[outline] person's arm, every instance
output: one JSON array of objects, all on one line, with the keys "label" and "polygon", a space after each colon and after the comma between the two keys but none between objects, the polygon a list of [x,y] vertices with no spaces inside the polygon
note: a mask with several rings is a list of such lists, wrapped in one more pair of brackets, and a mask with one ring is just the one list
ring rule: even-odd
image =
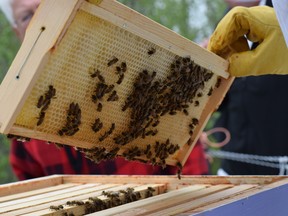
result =
[{"label": "person's arm", "polygon": [[[235,7],[221,20],[209,41],[208,48],[211,51],[229,60],[230,64],[229,71],[232,76],[245,76],[252,75],[275,74],[288,74],[288,51],[279,24],[275,15],[274,9],[264,6],[259,6],[250,8],[240,7]],[[258,47],[254,50],[250,50],[247,43],[246,36],[250,41],[259,43]]]}]

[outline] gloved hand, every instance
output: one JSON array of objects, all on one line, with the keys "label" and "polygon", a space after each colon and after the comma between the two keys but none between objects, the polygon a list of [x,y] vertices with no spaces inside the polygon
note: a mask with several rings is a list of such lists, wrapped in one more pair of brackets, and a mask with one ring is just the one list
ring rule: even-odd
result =
[{"label": "gloved hand", "polygon": [[[285,42],[273,8],[262,6],[248,8],[242,7],[235,7],[221,20],[211,37],[208,45],[208,49],[224,58],[228,58],[230,63],[229,67],[229,71],[232,76],[245,76],[252,75],[275,74],[288,74],[288,49]],[[251,42],[260,42],[257,48],[253,50],[249,49],[245,35]]]}]

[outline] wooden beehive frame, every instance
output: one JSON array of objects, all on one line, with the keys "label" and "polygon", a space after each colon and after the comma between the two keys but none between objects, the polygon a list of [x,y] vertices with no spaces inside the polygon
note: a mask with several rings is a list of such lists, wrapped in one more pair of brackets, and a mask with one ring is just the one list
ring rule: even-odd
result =
[{"label": "wooden beehive frame", "polygon": [[188,40],[165,28],[117,2],[112,0],[95,1],[73,0],[65,0],[61,1],[53,0],[47,0],[42,2],[27,31],[23,44],[20,49],[0,88],[0,100],[1,104],[0,113],[0,132],[7,134],[9,133],[21,136],[34,138],[62,143],[85,148],[91,148],[91,143],[80,142],[71,138],[61,137],[13,125],[16,119],[47,61],[65,34],[75,15],[80,10],[84,11],[109,22],[149,41],[150,41],[158,46],[170,51],[179,56],[191,56],[194,62],[202,67],[210,70],[222,78],[222,82],[220,87],[214,90],[213,95],[209,100],[204,109],[199,120],[199,125],[195,130],[192,137],[193,142],[192,145],[184,145],[176,159],[169,159],[166,163],[175,165],[178,161],[185,162],[194,145],[210,116],[220,103],[232,82],[234,78],[228,78],[227,68],[229,63],[219,57],[207,51]]},{"label": "wooden beehive frame", "polygon": [[[130,187],[134,188],[141,193],[142,199],[136,202],[131,202],[104,210],[95,212],[95,215],[177,215],[191,215],[210,212],[220,207],[224,208],[223,213],[227,210],[231,210],[230,204],[234,206],[236,212],[242,209],[243,215],[251,215],[251,213],[267,211],[271,206],[265,203],[275,204],[279,206],[286,202],[281,195],[285,195],[287,188],[287,177],[283,176],[232,176],[228,177],[210,176],[183,176],[183,180],[179,181],[176,176],[116,176],[97,176],[57,175],[8,184],[0,186],[0,214],[11,215],[62,215],[65,213],[73,213],[75,215],[84,215],[85,205],[76,206],[70,206],[65,203],[72,200],[85,201],[92,196],[100,196],[103,190],[108,191],[115,191]],[[145,191],[149,186],[155,189],[152,197],[145,198]],[[64,209],[56,210],[49,210],[50,205],[58,206],[62,205]],[[276,210],[280,212],[287,212],[285,206]],[[210,215],[226,215],[219,213],[221,210]],[[251,206],[245,209],[243,205]],[[271,196],[276,199],[271,200]]]}]

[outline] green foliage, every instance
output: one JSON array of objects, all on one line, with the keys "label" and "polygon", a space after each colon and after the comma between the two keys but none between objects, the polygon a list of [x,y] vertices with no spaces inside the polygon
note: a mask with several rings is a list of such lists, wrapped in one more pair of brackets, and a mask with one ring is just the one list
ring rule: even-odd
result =
[{"label": "green foliage", "polygon": [[[3,14],[0,11],[0,81],[1,83],[17,51],[19,46],[19,42],[14,33],[10,25],[6,20]],[[9,141],[6,137],[5,135],[0,135],[0,184],[15,181],[16,179],[12,172],[9,161],[10,142]]]},{"label": "green foliage", "polygon": [[14,58],[16,53],[19,48],[19,41],[16,37],[14,32],[7,20],[5,19],[4,15],[0,11],[0,81],[2,82],[3,79],[11,63]]},{"label": "green foliage", "polygon": [[12,182],[16,180],[16,178],[13,173],[9,162],[9,158],[10,142],[6,137],[5,135],[0,135],[0,146],[1,144],[0,153],[0,184],[6,183],[8,182]]},{"label": "green foliage", "polygon": [[215,27],[217,23],[223,15],[226,7],[222,0],[156,0],[139,0],[135,1],[127,0],[120,0],[118,1],[130,7],[144,15],[161,24],[187,38],[194,41],[201,41],[210,35]]}]

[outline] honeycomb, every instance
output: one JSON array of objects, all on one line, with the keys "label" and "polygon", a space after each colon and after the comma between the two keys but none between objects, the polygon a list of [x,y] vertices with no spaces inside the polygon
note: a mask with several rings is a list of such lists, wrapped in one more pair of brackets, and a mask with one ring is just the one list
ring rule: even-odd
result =
[{"label": "honeycomb", "polygon": [[[81,147],[81,143],[89,143],[91,149],[95,148],[110,151],[117,149],[116,153],[120,155],[134,148],[144,151],[148,145],[154,146],[156,142],[164,143],[168,141],[176,145],[180,148],[184,146],[191,136],[189,125],[192,119],[199,119],[209,97],[209,92],[217,85],[218,76],[214,75],[209,80],[205,81],[205,85],[198,90],[194,99],[189,105],[186,113],[178,111],[172,115],[168,113],[159,117],[159,124],[152,129],[158,130],[155,135],[139,136],[124,145],[115,144],[115,138],[124,132],[131,130],[131,117],[132,109],[122,110],[128,97],[133,93],[134,84],[143,71],[155,75],[153,81],[163,81],[171,74],[171,66],[179,57],[170,51],[163,48],[93,15],[83,11],[79,10],[58,46],[52,51],[49,59],[16,120],[14,125],[34,131],[35,133],[40,132],[47,134],[47,140],[54,142],[53,137],[59,137],[56,142],[71,145],[69,140]],[[67,124],[68,119],[73,119],[68,116],[70,104],[77,104],[79,116],[74,118],[79,118],[77,127],[73,134],[67,135],[61,131]],[[112,91],[93,101],[93,95],[102,78],[107,86],[114,86]],[[42,95],[44,99],[52,88],[55,89],[55,95],[50,95],[48,104],[45,108],[45,114],[41,113],[41,107],[37,105]],[[120,84],[118,70],[124,62],[127,68]],[[102,128],[95,132],[92,127],[97,118],[102,122]],[[107,101],[114,90],[116,95],[115,100]],[[177,151],[171,154],[168,158],[177,159]],[[140,154],[136,153],[139,158],[143,158]]]}]

